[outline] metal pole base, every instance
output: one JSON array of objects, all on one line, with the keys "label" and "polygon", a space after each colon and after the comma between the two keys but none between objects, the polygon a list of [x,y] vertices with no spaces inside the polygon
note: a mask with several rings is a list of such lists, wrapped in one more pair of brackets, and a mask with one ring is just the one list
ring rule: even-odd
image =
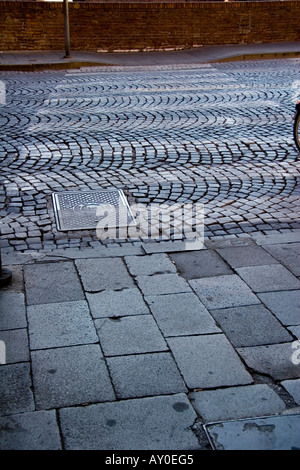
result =
[{"label": "metal pole base", "polygon": [[2,272],[0,278],[0,288],[1,288],[11,283],[12,279],[12,275],[11,271],[10,271],[6,269],[2,269]]}]

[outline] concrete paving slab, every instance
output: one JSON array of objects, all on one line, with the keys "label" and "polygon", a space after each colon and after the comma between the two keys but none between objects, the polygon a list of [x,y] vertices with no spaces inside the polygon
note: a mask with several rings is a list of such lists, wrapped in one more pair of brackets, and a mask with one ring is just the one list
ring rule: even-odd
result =
[{"label": "concrete paving slab", "polygon": [[253,266],[269,264],[276,264],[279,262],[274,258],[267,252],[262,247],[254,245],[239,247],[229,248],[222,248],[216,250],[223,259],[233,268],[247,266]]},{"label": "concrete paving slab", "polygon": [[34,411],[34,403],[32,391],[32,386],[30,372],[30,363],[18,363],[20,364],[2,365],[0,368],[0,414],[4,415]]},{"label": "concrete paving slab", "polygon": [[296,276],[300,276],[300,243],[287,243],[289,244],[266,245],[265,248],[269,253],[286,267]]},{"label": "concrete paving slab", "polygon": [[289,333],[273,315],[262,305],[253,305],[251,306],[244,306],[224,309],[212,310],[210,312],[214,318],[234,347],[252,346],[292,341],[292,337]]},{"label": "concrete paving slab", "polygon": [[42,411],[30,412],[3,417],[0,417],[0,450],[6,450],[62,450],[59,428],[57,423],[55,410],[50,410],[48,411]]},{"label": "concrete paving slab", "polygon": [[226,275],[190,280],[189,283],[205,306],[209,309],[217,309],[237,306],[257,304],[260,303],[257,297],[253,293],[247,284],[236,274]]},{"label": "concrete paving slab", "polygon": [[192,392],[189,397],[195,409],[201,416],[205,422],[210,422],[227,420],[241,418],[255,417],[280,413],[286,409],[284,401],[266,384],[256,384],[252,385],[212,390]]},{"label": "concrete paving slab", "polygon": [[5,345],[6,352],[5,357],[5,364],[9,364],[22,362],[26,362],[30,360],[28,338],[27,329],[23,328],[23,329],[8,330],[0,331],[0,341],[4,341]]},{"label": "concrete paving slab", "polygon": [[300,447],[300,436],[299,432],[300,422],[300,415],[290,415],[288,416],[277,416],[236,421],[231,421],[208,425],[207,424],[206,429],[214,446],[218,450],[298,450]]},{"label": "concrete paving slab", "polygon": [[180,294],[168,294],[157,296],[158,295],[148,296],[145,298],[153,315],[157,322],[160,329],[165,337],[174,336],[182,336],[202,334],[215,333],[220,331],[212,317],[201,302],[196,294],[192,293],[182,293]]},{"label": "concrete paving slab", "polygon": [[127,270],[121,258],[100,258],[98,259],[80,259],[75,261],[76,265],[85,290],[89,292],[95,292],[107,289],[115,290],[134,287],[134,283]]},{"label": "concrete paving slab", "polygon": [[125,261],[130,272],[133,276],[142,275],[166,274],[169,273],[176,273],[176,268],[165,253],[159,253],[146,256],[135,256],[125,257]]},{"label": "concrete paving slab", "polygon": [[90,314],[88,306],[86,301],[74,301],[70,302],[64,302],[48,304],[28,306],[27,312],[28,318],[30,345],[31,349],[42,349],[83,344],[94,343],[98,341],[98,337]]},{"label": "concrete paving slab", "polygon": [[7,292],[2,291],[4,292],[0,292],[0,330],[5,330],[21,328],[26,328],[27,326],[25,306],[25,298],[23,293],[19,292]]},{"label": "concrete paving slab", "polygon": [[191,292],[191,289],[187,282],[177,274],[159,274],[151,276],[141,275],[136,277],[136,281],[141,290],[144,295],[148,295],[157,294],[155,295],[187,292]]},{"label": "concrete paving slab", "polygon": [[92,344],[90,345],[85,345],[34,351],[32,353],[32,368],[35,396],[37,410],[54,408],[98,401],[112,401],[115,397],[112,387],[99,345]]},{"label": "concrete paving slab", "polygon": [[243,365],[238,356],[229,342],[223,334],[216,334],[212,335],[191,336],[168,338],[168,343],[186,383],[190,389],[201,388],[209,388],[236,385],[243,385],[252,383],[252,378]]},{"label": "concrete paving slab", "polygon": [[151,315],[142,315],[140,316],[121,317],[116,319],[108,318],[99,319],[95,320],[95,325],[100,339],[100,343],[105,356],[115,356],[127,354],[134,354],[159,351],[164,351],[168,349],[167,345],[155,321]]},{"label": "concrete paving slab", "polygon": [[166,352],[156,353],[111,357],[107,359],[108,366],[116,394],[118,398],[134,398],[146,396],[165,395],[174,393],[187,392],[187,389],[182,378],[175,362],[170,353]]},{"label": "concrete paving slab", "polygon": [[300,290],[290,290],[288,291],[269,292],[263,293],[258,293],[259,298],[274,315],[280,320],[282,324],[287,325],[300,325]]},{"label": "concrete paving slab", "polygon": [[293,398],[295,402],[299,405],[300,405],[300,379],[296,379],[294,380],[286,380],[281,382],[281,384]]},{"label": "concrete paving slab", "polygon": [[132,288],[127,288],[119,291],[107,290],[97,293],[86,293],[87,298],[93,318],[114,317],[149,314],[149,310],[137,286]]},{"label": "concrete paving slab", "polygon": [[209,277],[221,275],[232,274],[233,272],[217,253],[212,250],[207,249],[194,252],[173,253],[169,255],[176,265],[178,272],[187,280],[204,277]]},{"label": "concrete paving slab", "polygon": [[185,394],[176,394],[171,396],[162,396],[119,401],[114,403],[97,404],[84,407],[65,408],[59,411],[62,432],[65,437],[65,449],[70,450],[171,450],[196,450],[200,448],[199,443],[191,428],[196,418],[196,414],[188,400]]},{"label": "concrete paving slab", "polygon": [[57,262],[55,263],[46,263],[30,265],[25,265],[24,270],[27,305],[43,304],[58,302],[80,300],[84,299],[83,292],[74,266],[72,262]]},{"label": "concrete paving slab", "polygon": [[280,291],[285,290],[300,289],[300,281],[289,271],[283,265],[267,265],[265,266],[258,266],[235,268],[241,278],[251,287],[254,292]]},{"label": "concrete paving slab", "polygon": [[293,343],[286,343],[269,345],[252,347],[238,348],[237,350],[239,354],[250,368],[263,374],[267,374],[277,380],[291,379],[300,377],[300,365],[294,364],[292,361],[292,356],[294,351],[293,347]]}]

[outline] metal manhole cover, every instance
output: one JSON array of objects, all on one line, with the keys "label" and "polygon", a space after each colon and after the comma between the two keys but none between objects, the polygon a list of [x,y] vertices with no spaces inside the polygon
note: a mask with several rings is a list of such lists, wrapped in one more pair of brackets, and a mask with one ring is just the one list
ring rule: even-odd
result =
[{"label": "metal manhole cover", "polygon": [[99,224],[103,227],[113,228],[126,226],[135,222],[127,200],[122,190],[100,190],[98,191],[88,191],[74,192],[70,191],[53,193],[52,198],[57,229],[62,231],[92,229],[96,229]]}]

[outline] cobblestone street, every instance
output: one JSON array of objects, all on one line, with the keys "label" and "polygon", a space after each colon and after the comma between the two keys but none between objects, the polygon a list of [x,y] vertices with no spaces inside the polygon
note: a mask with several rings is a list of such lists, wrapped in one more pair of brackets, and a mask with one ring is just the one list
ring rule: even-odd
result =
[{"label": "cobblestone street", "polygon": [[299,59],[245,61],[187,65],[86,67],[70,70],[35,72],[1,72],[2,87],[0,153],[1,168],[0,207],[2,220],[1,231],[3,251],[50,250],[58,248],[96,246],[100,244],[94,230],[59,232],[56,228],[50,194],[62,190],[91,190],[103,188],[121,188],[137,203],[203,203],[205,212],[205,237],[299,228],[299,210],[297,153],[292,134],[294,106],[299,90]]}]

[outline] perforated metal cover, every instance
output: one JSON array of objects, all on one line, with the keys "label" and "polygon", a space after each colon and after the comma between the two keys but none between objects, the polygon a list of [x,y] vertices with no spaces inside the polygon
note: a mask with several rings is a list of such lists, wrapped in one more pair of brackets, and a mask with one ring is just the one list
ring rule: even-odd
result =
[{"label": "perforated metal cover", "polygon": [[126,198],[122,190],[100,190],[98,191],[87,191],[75,192],[69,191],[53,193],[52,198],[57,229],[60,231],[95,229],[99,223],[104,227],[112,228],[115,227],[123,227],[135,221]]}]

